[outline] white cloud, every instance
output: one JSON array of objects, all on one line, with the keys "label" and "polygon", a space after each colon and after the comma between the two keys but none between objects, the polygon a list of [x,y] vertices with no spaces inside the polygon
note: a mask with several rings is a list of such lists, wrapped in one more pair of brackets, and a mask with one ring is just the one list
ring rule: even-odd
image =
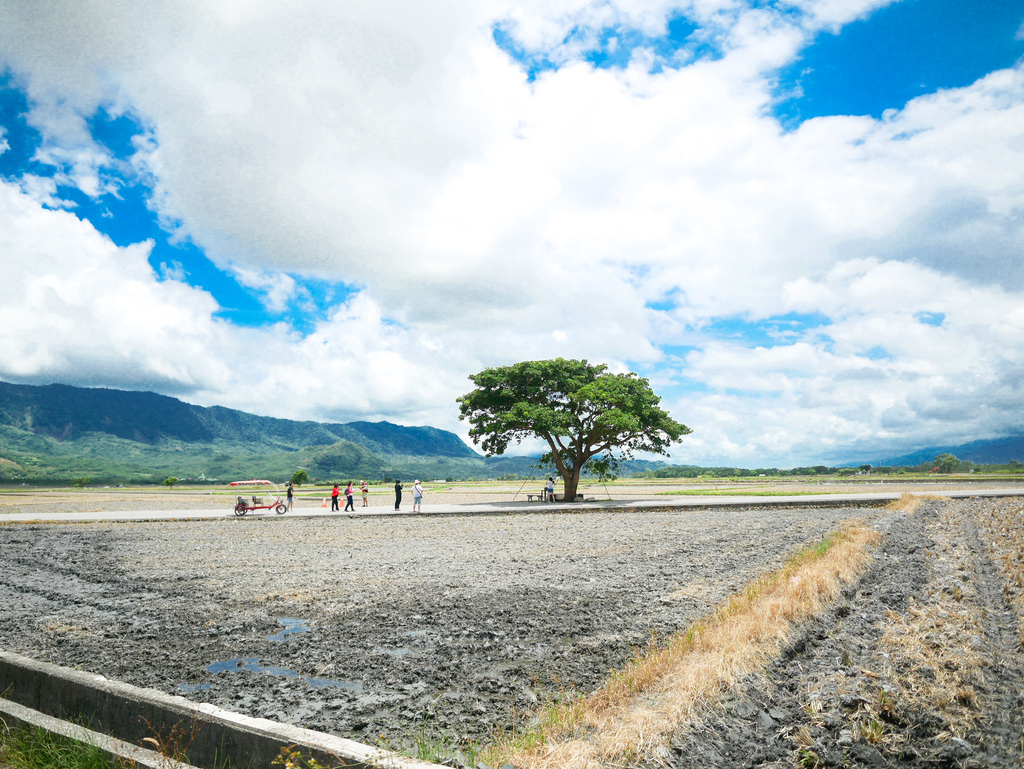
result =
[{"label": "white cloud", "polygon": [[824,28],[836,32],[841,26],[853,21],[867,17],[870,13],[878,9],[893,4],[899,0],[788,0],[787,5],[802,10],[808,17],[806,24],[814,28]]},{"label": "white cloud", "polygon": [[[688,439],[676,455],[687,460],[706,451],[726,463],[730,455],[765,467],[788,458],[796,464],[855,459],[850,450],[872,451],[880,441],[892,447],[891,456],[930,442],[967,442],[979,434],[1000,435],[1024,430],[1024,418],[991,404],[1008,404],[1024,370],[1024,351],[1016,340],[1024,333],[1024,310],[1019,295],[996,287],[979,287],[913,264],[860,260],[837,265],[821,282],[797,281],[789,295],[801,295],[801,311],[825,313],[832,322],[808,333],[808,339],[793,344],[750,349],[736,344],[712,343],[686,357],[686,375],[711,387],[711,394],[681,398],[673,404],[679,418],[695,429],[699,442]],[[940,309],[945,314],[940,326],[923,321],[920,316]],[[726,435],[732,448],[724,450]]]},{"label": "white cloud", "polygon": [[226,383],[229,362],[211,357],[208,351],[222,347],[223,329],[209,319],[217,307],[208,295],[179,282],[158,283],[147,262],[148,243],[120,249],[69,212],[48,210],[10,184],[0,182],[0,250],[4,255],[0,268],[7,298],[0,309],[0,370],[5,378],[28,381],[41,377],[67,382],[112,383],[170,391],[188,391],[201,382]]},{"label": "white cloud", "polygon": [[52,208],[72,208],[73,206],[56,197],[57,189],[56,181],[51,177],[44,177],[33,174],[26,174],[15,180],[21,190],[35,201]]},{"label": "white cloud", "polygon": [[235,268],[234,273],[241,285],[254,289],[262,293],[265,306],[274,313],[282,313],[296,296],[298,288],[294,279],[286,274],[263,272],[242,268]]},{"label": "white cloud", "polygon": [[466,360],[450,363],[459,354],[446,349],[445,340],[386,321],[373,301],[357,295],[304,339],[282,325],[258,329],[237,328],[215,318],[218,307],[208,294],[172,279],[159,280],[148,263],[148,243],[120,248],[68,212],[47,210],[8,183],[0,182],[0,247],[5,256],[0,271],[7,298],[0,308],[0,377],[10,381],[52,381],[160,391],[206,405],[226,405],[268,415],[345,421],[363,418],[390,418],[416,424],[444,424],[455,428],[453,392],[468,389],[464,377]]}]

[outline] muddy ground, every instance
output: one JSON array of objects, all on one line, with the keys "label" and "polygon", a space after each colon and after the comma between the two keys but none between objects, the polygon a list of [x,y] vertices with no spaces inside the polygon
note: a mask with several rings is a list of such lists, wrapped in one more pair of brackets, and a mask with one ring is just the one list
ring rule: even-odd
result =
[{"label": "muddy ground", "polygon": [[[875,508],[820,507],[350,519],[251,518],[159,523],[0,526],[0,648],[255,715],[397,748],[412,748],[418,738],[443,736],[455,747],[478,741],[553,696],[590,690],[649,641],[685,627],[753,578],[776,568],[799,547],[854,517],[887,534],[873,568],[832,611],[802,631],[779,661],[677,736],[658,762],[673,766],[1020,766],[1022,681],[1017,612],[979,521],[1017,500],[934,502],[912,517]],[[898,651],[893,639],[913,638],[918,629],[927,655]],[[923,701],[927,680],[952,691],[946,703]]]}]

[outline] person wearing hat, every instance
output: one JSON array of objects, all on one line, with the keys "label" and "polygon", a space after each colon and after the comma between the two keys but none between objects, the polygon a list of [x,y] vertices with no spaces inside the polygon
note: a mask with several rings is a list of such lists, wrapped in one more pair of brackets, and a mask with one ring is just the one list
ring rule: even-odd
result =
[{"label": "person wearing hat", "polygon": [[423,490],[419,480],[416,480],[413,487],[413,497],[414,499],[413,512],[422,512],[421,506],[422,502]]}]

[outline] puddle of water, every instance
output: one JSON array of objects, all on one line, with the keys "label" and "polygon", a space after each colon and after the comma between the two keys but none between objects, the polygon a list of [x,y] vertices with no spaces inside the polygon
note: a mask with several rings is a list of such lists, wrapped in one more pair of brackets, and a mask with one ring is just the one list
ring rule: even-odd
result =
[{"label": "puddle of water", "polygon": [[279,642],[285,641],[288,635],[310,631],[311,628],[307,620],[287,617],[277,617],[277,621],[281,624],[283,628],[279,633],[272,635],[266,637],[268,641]]},{"label": "puddle of water", "polygon": [[306,680],[311,686],[319,688],[324,687],[337,687],[358,693],[362,693],[363,689],[362,684],[356,681],[343,681],[331,679],[327,679],[312,677],[306,677]]},{"label": "puddle of water", "polygon": [[[302,676],[288,668],[261,665],[258,658],[237,658],[229,660],[213,662],[205,668],[211,673],[246,671],[290,678],[304,678],[312,687],[336,687],[359,693],[363,691],[361,682]],[[289,635],[310,631],[311,627],[308,620],[288,617],[277,617],[277,621],[281,624],[282,630],[278,633],[266,637],[269,642],[284,642]],[[179,688],[187,694],[210,689],[210,684],[178,684]]]},{"label": "puddle of water", "polygon": [[313,687],[337,687],[356,692],[362,692],[362,684],[357,681],[349,681],[301,676],[293,670],[281,667],[260,665],[258,658],[237,658],[231,660],[215,662],[207,666],[206,670],[212,673],[246,671],[269,674],[282,677],[295,678],[303,677]]}]

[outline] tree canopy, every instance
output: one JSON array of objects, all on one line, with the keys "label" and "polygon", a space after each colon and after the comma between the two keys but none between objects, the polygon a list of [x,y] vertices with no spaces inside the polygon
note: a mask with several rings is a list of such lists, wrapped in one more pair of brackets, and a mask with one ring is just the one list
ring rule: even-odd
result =
[{"label": "tree canopy", "polygon": [[610,374],[606,365],[591,365],[587,361],[558,358],[553,360],[523,362],[508,366],[490,368],[469,377],[477,388],[458,399],[461,419],[471,423],[470,438],[490,456],[503,454],[510,444],[536,435],[547,442],[550,450],[540,458],[541,463],[556,466],[564,484],[564,499],[574,499],[581,474],[585,468],[603,475],[614,475],[619,459],[614,452],[631,459],[636,451],[666,454],[669,446],[691,432],[689,428],[675,421],[659,406],[660,398],[652,390],[647,380],[634,373]]}]

